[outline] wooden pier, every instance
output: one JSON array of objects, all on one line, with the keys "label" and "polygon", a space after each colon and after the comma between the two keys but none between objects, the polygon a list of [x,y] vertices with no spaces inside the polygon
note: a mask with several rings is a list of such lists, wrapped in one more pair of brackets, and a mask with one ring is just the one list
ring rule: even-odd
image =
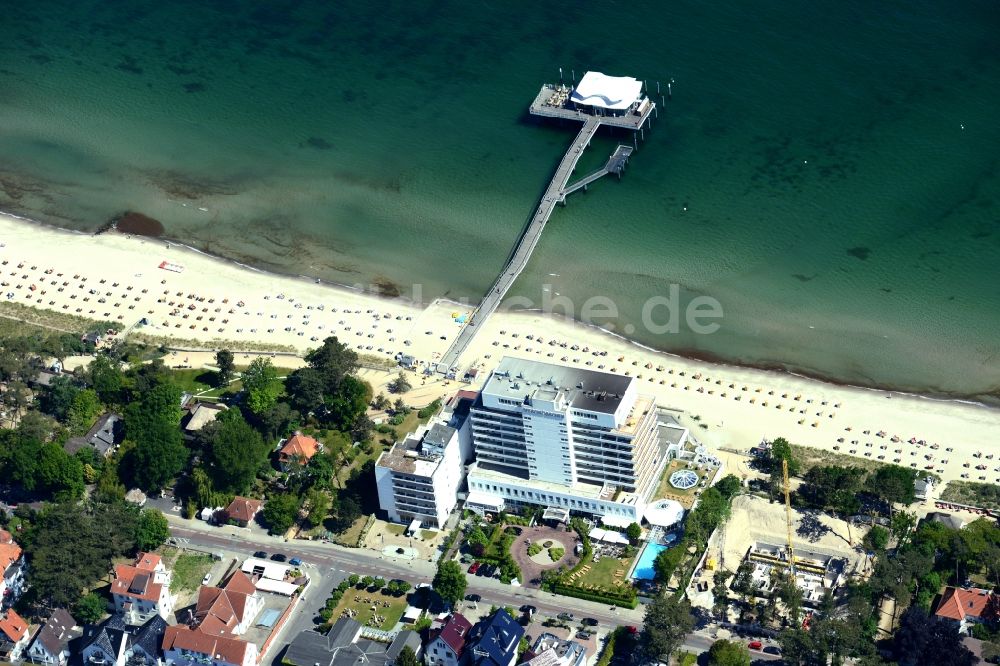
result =
[{"label": "wooden pier", "polygon": [[525,268],[556,205],[565,202],[567,195],[580,190],[602,177],[613,173],[620,177],[634,148],[620,144],[602,168],[569,185],[569,181],[580,158],[602,125],[642,132],[645,124],[655,112],[655,104],[646,98],[632,111],[623,115],[598,115],[564,107],[570,89],[562,86],[545,85],[529,108],[531,115],[565,120],[582,121],[583,125],[562,158],[531,219],[520,236],[503,269],[480,304],[467,319],[458,335],[438,362],[437,368],[440,373],[447,374],[455,370],[459,360],[489,316],[498,308],[507,292]]}]

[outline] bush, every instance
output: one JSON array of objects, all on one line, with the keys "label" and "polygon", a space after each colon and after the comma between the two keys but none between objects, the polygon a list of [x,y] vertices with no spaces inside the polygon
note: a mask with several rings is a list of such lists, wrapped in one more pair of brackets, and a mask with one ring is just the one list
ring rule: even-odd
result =
[{"label": "bush", "polygon": [[527,550],[528,555],[533,557],[538,554],[542,551],[542,546],[536,543],[532,543]]},{"label": "bush", "polygon": [[377,577],[372,580],[372,586],[377,590],[383,588],[386,584],[385,578]]},{"label": "bush", "polygon": [[560,560],[564,555],[566,551],[562,548],[550,548],[548,552],[551,560],[555,562]]},{"label": "bush", "polygon": [[554,543],[550,540],[547,540],[542,544],[544,548],[550,548],[553,544]]},{"label": "bush", "polygon": [[428,418],[436,413],[440,410],[442,404],[440,399],[437,399],[429,405],[423,408],[418,411],[418,417],[422,419]]}]

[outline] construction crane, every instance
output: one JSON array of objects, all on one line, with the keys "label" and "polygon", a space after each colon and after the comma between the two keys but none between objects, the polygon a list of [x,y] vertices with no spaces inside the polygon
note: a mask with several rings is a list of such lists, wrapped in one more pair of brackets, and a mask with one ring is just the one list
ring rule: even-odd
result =
[{"label": "construction crane", "polygon": [[787,534],[787,544],[789,567],[790,572],[794,577],[795,573],[794,551],[792,536],[792,517],[790,499],[790,486],[787,459],[782,458],[783,486],[785,501],[786,522]]}]

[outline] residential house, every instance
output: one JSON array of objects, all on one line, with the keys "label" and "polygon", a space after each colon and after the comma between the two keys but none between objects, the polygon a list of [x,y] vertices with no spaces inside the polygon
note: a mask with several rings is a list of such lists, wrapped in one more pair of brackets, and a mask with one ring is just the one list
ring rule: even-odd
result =
[{"label": "residential house", "polygon": [[0,529],[0,575],[0,609],[10,606],[18,599],[24,590],[25,582],[24,570],[26,565],[21,547],[14,541],[10,532]]},{"label": "residential house", "polygon": [[934,479],[931,477],[921,477],[914,480],[914,490],[915,498],[919,500],[925,500],[932,496],[934,485]]},{"label": "residential house", "polygon": [[65,609],[56,609],[39,629],[29,647],[26,658],[33,663],[55,666],[62,666],[66,664],[70,655],[69,642],[81,634],[72,616]]},{"label": "residential house", "polygon": [[264,603],[262,596],[258,592],[252,580],[243,571],[237,571],[229,578],[224,587],[216,587],[204,586],[200,588],[194,612],[194,620],[202,631],[213,635],[229,637],[239,636],[247,630],[262,608]]},{"label": "residential house", "polygon": [[190,625],[179,625],[168,628],[163,640],[163,650],[168,666],[256,666],[259,648],[253,643],[236,638],[247,631],[262,608],[264,603],[251,578],[240,571],[233,574],[223,587],[201,587]]},{"label": "residential house", "polygon": [[159,666],[159,647],[167,626],[165,620],[158,615],[154,615],[141,625],[130,624],[122,614],[115,614],[98,627],[90,627],[85,631],[81,644],[82,665],[87,666],[153,666]]},{"label": "residential house", "polygon": [[279,441],[279,464],[282,470],[287,472],[294,466],[306,465],[312,457],[322,448],[321,444],[313,438],[296,432],[292,437]]},{"label": "residential house", "polygon": [[586,663],[587,651],[583,645],[573,640],[564,640],[553,634],[545,632],[540,635],[529,652],[525,653],[524,657],[528,657],[521,663],[533,666],[582,666]]},{"label": "residential house", "polygon": [[28,623],[11,608],[0,614],[0,661],[6,661],[13,662],[19,660],[24,649],[28,644],[30,636]]},{"label": "residential house", "polygon": [[258,647],[253,643],[238,639],[214,635],[185,625],[175,625],[167,628],[163,638],[162,648],[167,666],[257,666]]},{"label": "residential house", "polygon": [[466,641],[463,659],[463,664],[470,666],[513,666],[517,661],[520,642],[524,635],[524,629],[503,609],[498,609],[491,616],[484,618],[474,626],[469,633]]},{"label": "residential house", "polygon": [[68,454],[73,454],[82,449],[90,447],[101,457],[107,457],[114,453],[124,439],[124,421],[120,415],[112,413],[105,413],[99,418],[84,436],[71,438],[66,441],[64,447]]},{"label": "residential house", "polygon": [[973,624],[988,622],[1000,619],[1000,596],[988,590],[976,588],[965,588],[947,587],[934,613],[936,618],[942,621],[957,623],[960,632],[968,632]]},{"label": "residential house", "polygon": [[151,553],[140,553],[133,565],[122,564],[114,566],[115,579],[111,586],[111,590],[115,612],[122,612],[128,621],[134,624],[142,624],[153,615],[158,615],[166,620],[172,612],[175,599],[170,593],[171,574],[164,566],[159,556]]},{"label": "residential house", "polygon": [[424,663],[428,666],[458,666],[464,654],[467,639],[473,625],[462,615],[458,613],[452,613],[439,628],[432,628],[430,639],[424,651]]},{"label": "residential house", "polygon": [[409,646],[419,658],[421,646],[420,635],[416,632],[407,630],[399,632],[390,644],[362,638],[362,625],[352,618],[339,618],[326,634],[309,631],[300,632],[290,644],[282,661],[295,666],[392,666],[404,647]]},{"label": "residential house", "polygon": [[258,500],[237,496],[225,510],[226,519],[231,523],[235,524],[242,527],[246,527],[252,522],[262,506],[262,502]]},{"label": "residential house", "polygon": [[200,402],[190,409],[189,415],[183,425],[185,438],[193,440],[197,433],[208,424],[214,421],[220,413],[229,409],[226,405],[220,403]]}]

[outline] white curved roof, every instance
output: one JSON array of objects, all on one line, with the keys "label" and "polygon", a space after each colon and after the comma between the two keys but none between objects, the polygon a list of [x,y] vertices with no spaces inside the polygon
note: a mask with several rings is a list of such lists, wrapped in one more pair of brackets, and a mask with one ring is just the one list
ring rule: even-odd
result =
[{"label": "white curved roof", "polygon": [[580,81],[571,94],[571,99],[574,103],[616,110],[623,110],[628,108],[637,101],[641,94],[642,83],[633,77],[611,77],[599,72],[587,72]]},{"label": "white curved roof", "polygon": [[644,516],[646,520],[652,525],[664,527],[669,527],[678,524],[681,520],[684,514],[684,510],[681,504],[674,500],[660,500],[648,506],[645,511]]}]

